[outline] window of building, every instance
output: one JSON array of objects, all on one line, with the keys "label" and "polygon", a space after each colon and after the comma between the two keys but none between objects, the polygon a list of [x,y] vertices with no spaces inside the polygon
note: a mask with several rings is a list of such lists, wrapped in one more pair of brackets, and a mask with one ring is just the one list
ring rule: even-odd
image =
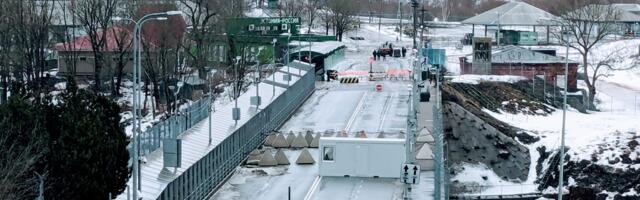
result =
[{"label": "window of building", "polygon": [[335,147],[331,146],[327,146],[323,148],[323,161],[334,161],[335,151],[334,152]]}]

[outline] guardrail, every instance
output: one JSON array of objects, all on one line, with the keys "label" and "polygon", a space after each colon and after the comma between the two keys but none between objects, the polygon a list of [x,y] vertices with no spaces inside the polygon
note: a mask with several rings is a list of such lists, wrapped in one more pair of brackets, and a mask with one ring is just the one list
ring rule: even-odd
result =
[{"label": "guardrail", "polygon": [[158,199],[164,200],[185,199],[196,199],[198,200],[207,198],[213,190],[223,184],[225,180],[253,149],[260,145],[265,138],[267,133],[280,127],[315,90],[315,79],[313,71],[308,71],[301,79],[292,85],[268,105],[250,119],[234,132],[228,136],[212,150],[168,184],[160,195]]}]

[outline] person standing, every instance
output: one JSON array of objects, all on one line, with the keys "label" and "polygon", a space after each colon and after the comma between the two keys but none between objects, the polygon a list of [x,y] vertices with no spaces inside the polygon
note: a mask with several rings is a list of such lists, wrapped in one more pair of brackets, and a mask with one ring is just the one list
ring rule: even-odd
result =
[{"label": "person standing", "polygon": [[401,47],[403,48],[401,50],[402,54],[403,59],[406,55],[406,51],[407,51],[405,47]]},{"label": "person standing", "polygon": [[374,49],[373,54],[372,52],[374,61],[377,60],[377,53],[378,55],[377,50]]}]

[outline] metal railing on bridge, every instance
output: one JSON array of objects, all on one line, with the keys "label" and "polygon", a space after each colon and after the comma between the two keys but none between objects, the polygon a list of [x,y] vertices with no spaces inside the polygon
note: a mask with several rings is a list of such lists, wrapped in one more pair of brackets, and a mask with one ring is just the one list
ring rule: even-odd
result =
[{"label": "metal railing on bridge", "polygon": [[147,129],[139,135],[140,156],[145,156],[161,147],[163,139],[172,138],[176,138],[181,133],[185,131],[204,119],[209,116],[209,111],[211,101],[210,97],[204,97],[176,114],[171,116],[166,119],[156,123],[151,127]]},{"label": "metal railing on bridge", "polygon": [[225,179],[233,173],[235,168],[239,165],[250,152],[261,144],[266,137],[267,133],[280,127],[315,90],[315,80],[314,73],[309,71],[275,99],[228,136],[203,157],[192,165],[165,187],[158,199],[164,200],[185,199],[195,199],[199,200],[209,197],[214,189],[223,184]]}]

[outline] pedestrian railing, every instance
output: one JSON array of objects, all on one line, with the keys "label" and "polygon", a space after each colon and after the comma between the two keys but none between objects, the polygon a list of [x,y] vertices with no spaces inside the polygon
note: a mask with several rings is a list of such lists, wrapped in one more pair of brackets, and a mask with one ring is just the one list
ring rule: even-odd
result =
[{"label": "pedestrian railing", "polygon": [[204,97],[181,111],[168,117],[164,120],[158,122],[138,135],[140,150],[140,156],[145,156],[161,147],[163,139],[172,138],[176,138],[181,133],[185,131],[204,119],[209,116],[210,101],[211,103],[210,97]]},{"label": "pedestrian railing", "polygon": [[272,131],[280,127],[315,90],[315,79],[313,71],[309,71],[275,99],[228,136],[203,157],[192,165],[165,187],[158,199],[164,200],[185,199],[191,199],[198,200],[207,198],[215,188],[223,184],[225,179],[233,173],[235,169],[253,149],[257,148],[265,138],[268,132]]}]

